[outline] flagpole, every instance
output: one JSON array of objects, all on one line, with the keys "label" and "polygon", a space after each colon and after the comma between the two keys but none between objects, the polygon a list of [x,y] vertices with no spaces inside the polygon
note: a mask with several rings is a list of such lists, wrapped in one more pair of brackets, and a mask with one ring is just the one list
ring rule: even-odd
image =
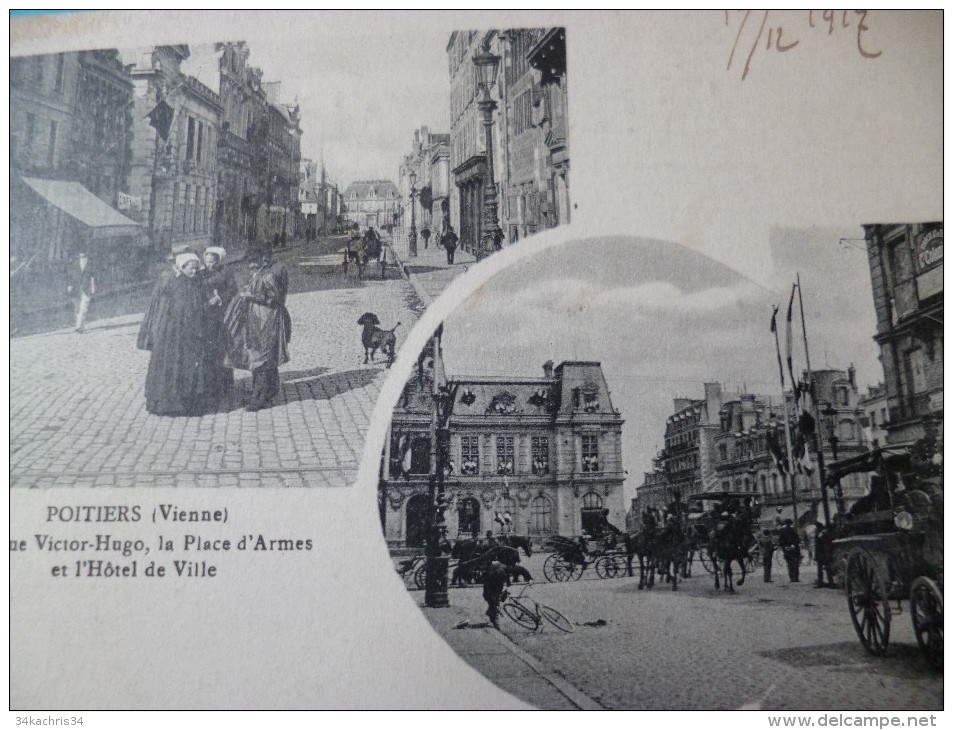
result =
[{"label": "flagpole", "polygon": [[782,403],[784,419],[784,430],[787,453],[787,476],[791,495],[793,519],[796,527],[797,523],[797,500],[793,470],[793,453],[790,432],[790,423],[785,392],[783,368],[781,358],[779,338],[776,323],[776,316],[778,309],[776,307],[772,320],[772,330],[775,336],[782,395]]},{"label": "flagpole", "polygon": [[431,340],[433,358],[431,435],[429,488],[430,504],[427,543],[427,561],[425,591],[425,605],[431,608],[449,606],[447,590],[449,555],[444,553],[447,529],[444,513],[446,508],[445,479],[445,461],[449,447],[449,406],[442,413],[441,406],[446,396],[443,383],[442,344],[443,325],[440,324]]},{"label": "flagpole", "polygon": [[821,425],[816,385],[814,381],[810,362],[801,285],[799,271],[797,277],[797,286],[806,363],[807,374],[815,423],[816,452],[818,463],[818,476],[820,481],[823,512],[826,525],[831,525],[831,520],[828,489],[825,478],[825,460],[822,447],[822,435],[820,431]]}]

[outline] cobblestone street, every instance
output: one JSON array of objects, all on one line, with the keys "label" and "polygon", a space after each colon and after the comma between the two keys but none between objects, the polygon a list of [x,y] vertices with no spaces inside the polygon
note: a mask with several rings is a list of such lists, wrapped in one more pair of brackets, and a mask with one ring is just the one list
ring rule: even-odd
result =
[{"label": "cobblestone street", "polygon": [[[550,584],[542,577],[542,555],[523,563],[540,582],[527,589],[526,595],[564,613],[576,626],[572,635],[549,628],[533,633],[501,615],[500,628],[511,650],[506,652],[492,628],[453,628],[464,621],[479,625],[487,620],[480,587],[451,590],[449,609],[423,609],[432,625],[466,661],[513,695],[542,709],[582,708],[594,703],[604,708],[638,710],[846,710],[923,711],[943,708],[943,675],[929,670],[916,643],[907,607],[893,618],[889,654],[882,660],[868,655],[856,639],[842,591],[814,588],[808,566],[800,584],[789,584],[783,576],[766,585],[759,570],[731,595],[714,592],[713,579],[696,562],[694,575],[673,593],[667,585],[639,592],[637,578],[598,579],[591,567],[579,582]],[[422,607],[423,591],[410,593]]]},{"label": "cobblestone street", "polygon": [[386,280],[358,280],[353,270],[345,278],[340,271],[341,256],[332,246],[310,253],[302,247],[279,253],[292,278],[288,306],[293,323],[291,362],[281,368],[281,392],[271,407],[255,413],[241,410],[245,390],[250,387],[250,374],[237,370],[235,392],[213,412],[200,417],[176,418],[147,415],[142,391],[150,354],[135,348],[141,313],[92,320],[83,336],[67,329],[11,339],[11,484],[20,487],[75,486],[345,486],[351,483],[360,458],[369,419],[386,372],[384,357],[378,354],[376,362],[364,366],[359,317],[365,311],[375,312],[388,330],[399,321],[398,349],[424,308],[411,284],[392,271]]}]

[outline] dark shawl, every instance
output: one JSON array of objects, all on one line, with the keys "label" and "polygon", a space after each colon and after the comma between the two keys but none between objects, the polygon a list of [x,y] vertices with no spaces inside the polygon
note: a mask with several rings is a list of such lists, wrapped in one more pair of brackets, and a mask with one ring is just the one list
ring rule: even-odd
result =
[{"label": "dark shawl", "polygon": [[280,263],[273,263],[255,272],[247,288],[250,297],[236,296],[226,310],[225,323],[229,339],[226,363],[231,367],[247,370],[255,370],[263,366],[276,367],[290,360],[288,347],[291,337],[291,319],[285,304],[289,284],[287,270]]}]

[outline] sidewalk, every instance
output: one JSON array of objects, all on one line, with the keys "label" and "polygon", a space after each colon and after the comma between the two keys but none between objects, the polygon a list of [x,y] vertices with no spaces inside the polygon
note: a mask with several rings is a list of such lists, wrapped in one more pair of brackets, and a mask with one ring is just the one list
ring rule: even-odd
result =
[{"label": "sidewalk", "polygon": [[[491,627],[479,627],[486,620],[485,616],[475,617],[473,611],[457,605],[436,609],[422,607],[424,591],[417,591],[416,595],[422,611],[434,629],[462,659],[496,685],[523,701],[541,710],[600,710],[604,708],[556,673],[546,667],[514,643],[502,632]],[[463,628],[455,628],[465,622],[472,624]]]},{"label": "sidewalk", "polygon": [[442,248],[438,247],[432,242],[425,250],[422,239],[418,241],[418,256],[410,257],[402,246],[391,246],[400,265],[423,302],[428,305],[440,295],[447,286],[458,276],[465,272],[476,260],[474,256],[457,247],[453,265],[447,264],[446,251]]}]

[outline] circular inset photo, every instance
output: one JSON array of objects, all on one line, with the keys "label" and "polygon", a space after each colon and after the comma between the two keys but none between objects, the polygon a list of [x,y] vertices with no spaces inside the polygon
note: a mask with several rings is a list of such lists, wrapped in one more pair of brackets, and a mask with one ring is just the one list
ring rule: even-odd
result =
[{"label": "circular inset photo", "polygon": [[862,247],[839,245],[864,235],[858,230],[779,230],[771,234],[772,275],[756,282],[695,251],[671,243],[626,237],[592,239],[546,248],[515,262],[478,287],[437,325],[400,388],[381,450],[378,501],[380,523],[395,570],[434,630],[472,667],[511,694],[541,709],[734,710],[890,709],[942,707],[942,676],[931,673],[913,626],[895,620],[886,657],[891,610],[873,588],[848,603],[842,586],[853,591],[847,558],[882,497],[899,500],[899,463],[872,419],[885,404],[870,265]]}]

